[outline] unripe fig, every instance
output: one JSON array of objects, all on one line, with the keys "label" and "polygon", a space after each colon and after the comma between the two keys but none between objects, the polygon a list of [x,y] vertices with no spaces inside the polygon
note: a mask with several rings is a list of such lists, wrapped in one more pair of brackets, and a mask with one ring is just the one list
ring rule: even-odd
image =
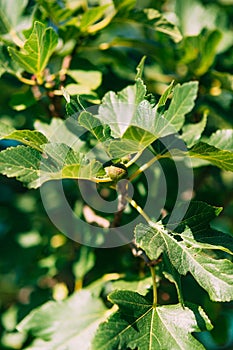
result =
[{"label": "unripe fig", "polygon": [[128,174],[127,169],[124,164],[120,163],[116,163],[109,166],[105,167],[105,170],[108,176],[115,182],[127,177]]}]

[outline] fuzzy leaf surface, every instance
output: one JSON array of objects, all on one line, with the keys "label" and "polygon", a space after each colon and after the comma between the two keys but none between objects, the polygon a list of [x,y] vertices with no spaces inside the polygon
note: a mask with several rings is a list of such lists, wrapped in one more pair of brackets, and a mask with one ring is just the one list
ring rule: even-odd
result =
[{"label": "fuzzy leaf surface", "polygon": [[233,273],[233,264],[230,260],[222,259],[216,259],[209,255],[199,247],[197,248],[189,244],[183,239],[181,241],[182,236],[174,234],[161,225],[157,224],[153,227],[146,225],[140,224],[136,226],[135,232],[136,242],[143,251],[145,251],[149,258],[153,260],[158,258],[162,252],[166,252],[172,264],[180,274],[185,275],[190,272],[199,284],[206,290],[213,301],[229,301],[233,299],[233,281],[232,277]]}]

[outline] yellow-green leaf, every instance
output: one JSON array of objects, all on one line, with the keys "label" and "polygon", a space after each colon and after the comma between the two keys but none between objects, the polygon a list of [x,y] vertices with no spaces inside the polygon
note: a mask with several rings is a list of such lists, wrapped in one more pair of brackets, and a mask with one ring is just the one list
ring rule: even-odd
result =
[{"label": "yellow-green leaf", "polygon": [[41,74],[47,65],[49,60],[57,45],[58,37],[55,31],[50,27],[46,27],[43,23],[36,21],[33,28],[32,32],[28,39],[25,41],[23,49],[19,51],[13,47],[9,47],[8,49],[11,56],[24,70],[28,72],[36,75],[41,78]]}]

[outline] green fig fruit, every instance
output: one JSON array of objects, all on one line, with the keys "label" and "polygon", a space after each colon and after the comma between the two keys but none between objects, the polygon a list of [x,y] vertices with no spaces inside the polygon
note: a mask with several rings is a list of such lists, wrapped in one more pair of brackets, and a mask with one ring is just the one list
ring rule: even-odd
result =
[{"label": "green fig fruit", "polygon": [[109,166],[105,167],[106,174],[115,182],[116,182],[122,179],[127,177],[128,175],[127,169],[124,164],[120,163],[116,163]]}]

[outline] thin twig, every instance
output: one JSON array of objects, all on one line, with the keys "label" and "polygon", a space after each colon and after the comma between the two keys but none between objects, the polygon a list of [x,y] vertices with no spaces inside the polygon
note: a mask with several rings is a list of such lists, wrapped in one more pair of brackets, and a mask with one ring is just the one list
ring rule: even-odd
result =
[{"label": "thin twig", "polygon": [[165,158],[169,157],[168,156],[168,153],[164,153],[166,154],[159,154],[151,159],[151,160],[144,164],[135,172],[130,176],[129,181],[131,181],[147,169],[155,162],[160,159]]},{"label": "thin twig", "polygon": [[68,55],[66,56],[65,56],[63,60],[61,69],[59,73],[60,78],[60,82],[64,82],[66,78],[66,75],[71,63],[72,59],[72,55]]},{"label": "thin twig", "polygon": [[129,167],[134,163],[135,163],[138,158],[142,155],[142,151],[139,152],[131,159],[129,161],[126,165],[127,169]]},{"label": "thin twig", "polygon": [[151,223],[151,219],[149,217],[137,203],[131,198],[127,196],[125,198],[131,205],[131,206],[137,210],[139,214],[143,216],[143,217],[147,222],[149,224]]}]

